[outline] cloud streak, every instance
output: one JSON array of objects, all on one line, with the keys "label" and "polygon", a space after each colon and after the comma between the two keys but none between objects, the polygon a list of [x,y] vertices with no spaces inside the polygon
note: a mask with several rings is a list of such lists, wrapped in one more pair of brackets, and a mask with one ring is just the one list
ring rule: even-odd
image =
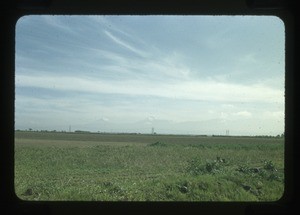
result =
[{"label": "cloud streak", "polygon": [[116,43],[127,49],[136,54],[139,56],[143,57],[147,57],[148,55],[147,53],[138,49],[134,47],[128,43],[118,38],[108,31],[104,30],[104,33],[111,39]]}]

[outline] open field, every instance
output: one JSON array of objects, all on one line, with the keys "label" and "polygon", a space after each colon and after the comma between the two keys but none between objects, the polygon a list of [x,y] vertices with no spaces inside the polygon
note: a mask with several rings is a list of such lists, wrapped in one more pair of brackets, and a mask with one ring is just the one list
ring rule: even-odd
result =
[{"label": "open field", "polygon": [[284,187],[284,138],[219,137],[212,137],[173,135],[114,134],[79,133],[33,132],[16,131],[15,136],[15,191],[18,197],[24,200],[52,200],[105,201],[276,201],[283,195]]}]

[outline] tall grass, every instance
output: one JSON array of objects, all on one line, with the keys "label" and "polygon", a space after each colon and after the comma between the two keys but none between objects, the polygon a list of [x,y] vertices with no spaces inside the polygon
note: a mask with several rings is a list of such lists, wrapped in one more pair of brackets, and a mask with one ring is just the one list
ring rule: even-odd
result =
[{"label": "tall grass", "polygon": [[230,138],[200,137],[177,136],[133,135],[67,134],[54,133],[44,137],[41,133],[32,132],[24,133],[16,133],[15,146],[15,190],[18,197],[25,200],[68,200],[91,201],[95,200],[104,201],[273,201],[279,199],[283,193],[284,186],[283,139],[244,138]]}]

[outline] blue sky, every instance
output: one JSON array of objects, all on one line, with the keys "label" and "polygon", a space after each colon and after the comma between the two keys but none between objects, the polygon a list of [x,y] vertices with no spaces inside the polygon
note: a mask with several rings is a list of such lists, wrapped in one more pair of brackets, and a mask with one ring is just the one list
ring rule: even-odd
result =
[{"label": "blue sky", "polygon": [[284,52],[284,24],[279,18],[272,16],[23,16],[16,24],[15,84],[16,88],[15,113],[15,129],[27,129],[68,130],[71,124],[73,130],[83,130],[113,132],[133,132],[150,133],[153,126],[157,133],[192,134],[224,134],[228,129],[232,135],[276,135],[284,132],[284,69],[285,65]]}]

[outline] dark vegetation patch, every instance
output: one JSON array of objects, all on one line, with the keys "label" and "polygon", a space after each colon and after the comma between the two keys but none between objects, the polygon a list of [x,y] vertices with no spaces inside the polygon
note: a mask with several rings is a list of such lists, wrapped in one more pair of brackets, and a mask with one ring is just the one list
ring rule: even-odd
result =
[{"label": "dark vegetation patch", "polygon": [[159,147],[163,147],[167,146],[167,144],[163,142],[157,141],[157,142],[149,144],[149,146]]}]

